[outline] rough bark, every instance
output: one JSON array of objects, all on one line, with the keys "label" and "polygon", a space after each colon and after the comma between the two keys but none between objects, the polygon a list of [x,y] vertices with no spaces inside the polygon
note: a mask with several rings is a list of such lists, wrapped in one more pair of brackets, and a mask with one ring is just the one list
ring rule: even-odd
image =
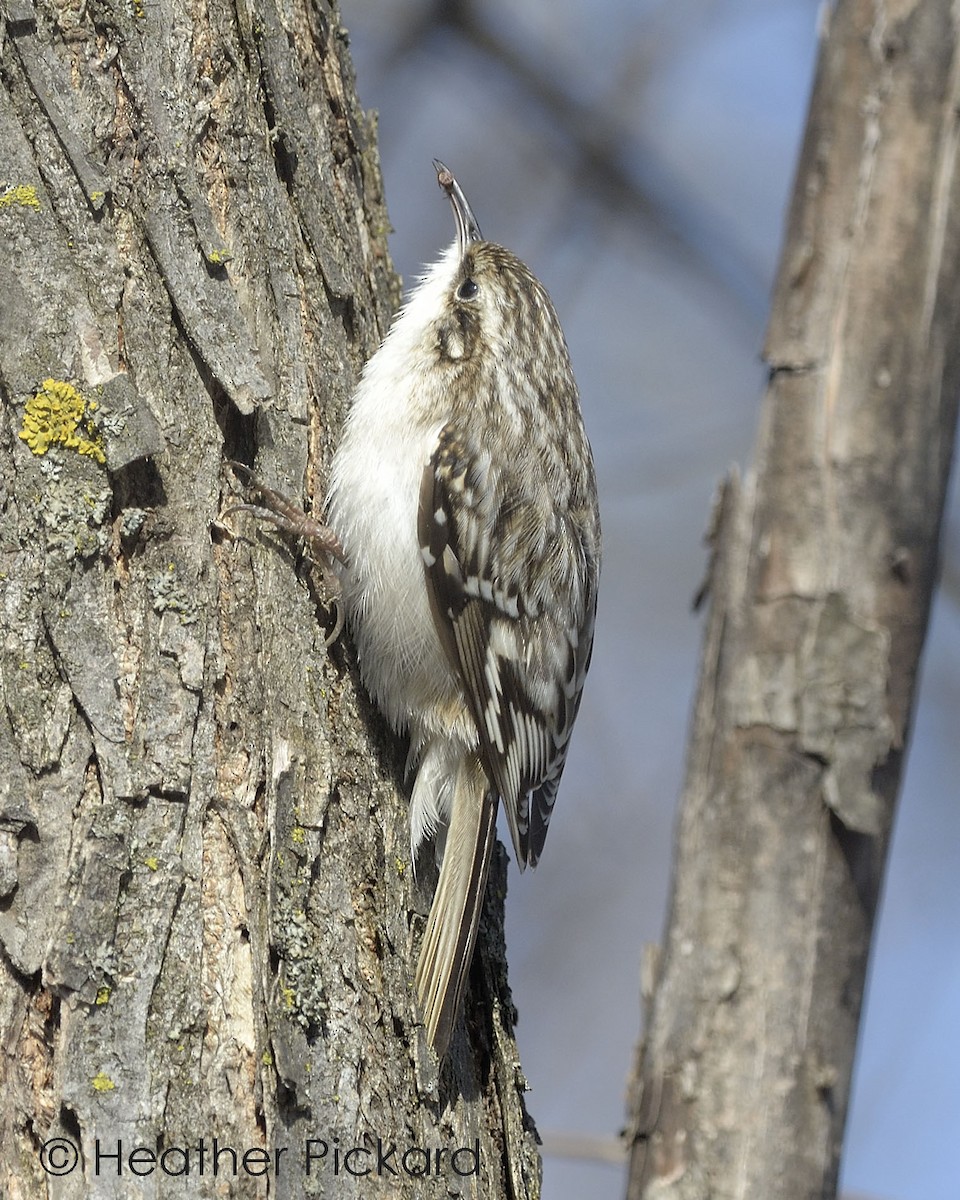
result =
[{"label": "rough bark", "polygon": [[770,370],[753,473],[724,487],[717,522],[711,604],[680,819],[671,912],[658,977],[652,984],[634,1102],[630,1197],[786,1199],[834,1196],[869,944],[911,717],[918,666],[936,574],[938,539],[960,388],[960,211],[957,170],[960,81],[956,8],[945,1],[889,4],[839,0],[825,30],[766,346]]},{"label": "rough bark", "polygon": [[525,1114],[503,969],[501,855],[465,1027],[440,1073],[418,1025],[411,968],[428,898],[412,880],[400,748],[363,697],[349,645],[324,649],[327,611],[310,570],[281,540],[239,516],[218,520],[238,489],[223,461],[239,458],[289,494],[320,497],[347,398],[396,301],[373,124],[359,109],[340,15],[330,1],[96,0],[86,3],[7,4],[0,62],[0,384],[4,407],[0,436],[3,711],[0,715],[0,1193],[8,1197],[184,1195],[241,1195],[399,1195],[423,1195],[422,1173],[444,1177],[429,1187],[471,1196],[537,1195],[540,1182],[534,1134]]}]

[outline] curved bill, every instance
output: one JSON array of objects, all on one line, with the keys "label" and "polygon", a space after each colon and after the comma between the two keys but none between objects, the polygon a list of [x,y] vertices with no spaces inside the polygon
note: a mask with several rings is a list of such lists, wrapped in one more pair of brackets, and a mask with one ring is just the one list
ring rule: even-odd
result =
[{"label": "curved bill", "polygon": [[447,193],[451,202],[456,220],[458,240],[461,256],[465,253],[470,243],[482,240],[482,234],[468,202],[458,182],[450,170],[439,159],[434,159],[433,164],[437,172],[439,186]]}]

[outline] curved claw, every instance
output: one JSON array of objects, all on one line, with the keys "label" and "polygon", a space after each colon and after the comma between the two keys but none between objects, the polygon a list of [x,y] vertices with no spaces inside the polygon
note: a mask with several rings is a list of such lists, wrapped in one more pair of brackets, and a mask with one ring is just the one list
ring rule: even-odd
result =
[{"label": "curved claw", "polygon": [[240,476],[244,486],[254,492],[262,503],[258,505],[240,504],[231,506],[222,515],[227,516],[235,512],[247,512],[269,522],[284,532],[301,539],[322,558],[333,558],[345,565],[346,557],[342,545],[335,532],[328,526],[305,513],[300,506],[265,484],[249,467],[230,460],[227,464]]},{"label": "curved claw", "polygon": [[332,558],[346,564],[346,556],[338,537],[332,529],[305,513],[300,506],[262,482],[255,472],[244,464],[229,460],[227,464],[240,477],[242,484],[256,495],[260,504],[236,503],[222,511],[221,519],[236,513],[247,513],[262,521],[268,522],[281,531],[304,542],[310,555],[320,572],[335,610],[335,625],[324,644],[329,647],[340,635],[345,625],[345,615],[340,593],[340,579],[330,568]]}]

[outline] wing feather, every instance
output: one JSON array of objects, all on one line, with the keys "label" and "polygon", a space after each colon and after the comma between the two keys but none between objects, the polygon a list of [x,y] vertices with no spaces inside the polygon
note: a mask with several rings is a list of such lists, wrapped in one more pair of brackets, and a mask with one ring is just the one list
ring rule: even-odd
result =
[{"label": "wing feather", "polygon": [[[447,424],[424,471],[420,497],[419,534],[433,614],[449,660],[460,677],[478,731],[485,770],[503,802],[518,861],[535,865],[543,846],[590,655],[596,597],[596,553],[591,527],[579,525],[548,490],[525,491],[512,464],[495,464],[486,448],[473,444]],[[517,555],[518,536],[522,536],[523,555]]]}]

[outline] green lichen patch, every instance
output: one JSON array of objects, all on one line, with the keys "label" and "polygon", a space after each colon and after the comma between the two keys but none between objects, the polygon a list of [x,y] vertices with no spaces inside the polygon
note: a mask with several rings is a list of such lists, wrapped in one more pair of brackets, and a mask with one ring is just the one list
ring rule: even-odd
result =
[{"label": "green lichen patch", "polygon": [[160,614],[170,611],[178,614],[181,623],[185,625],[194,623],[199,619],[202,609],[201,605],[194,592],[182,583],[175,563],[169,562],[165,571],[158,572],[148,579],[147,585],[154,610]]},{"label": "green lichen patch", "polygon": [[44,455],[53,445],[60,445],[92,458],[102,464],[106,461],[102,436],[98,431],[90,414],[97,408],[96,400],[87,401],[78,390],[69,383],[47,378],[25,406],[23,426],[19,434],[36,456]]},{"label": "green lichen patch", "polygon": [[41,204],[35,186],[21,184],[8,186],[0,192],[0,210],[17,207],[40,210]]},{"label": "green lichen patch", "polygon": [[[69,558],[77,557],[85,559],[104,551],[108,546],[110,537],[109,516],[112,493],[108,487],[92,492],[78,493],[75,487],[55,475],[39,500],[38,513],[45,529],[48,549],[61,551]],[[42,459],[42,463],[50,462],[54,452],[48,458]]]},{"label": "green lichen patch", "polygon": [[101,1070],[96,1076],[91,1079],[91,1085],[96,1092],[101,1093],[105,1093],[115,1090],[116,1086],[114,1082],[106,1073]]},{"label": "green lichen patch", "polygon": [[277,905],[274,929],[275,942],[282,964],[282,972],[279,984],[278,1007],[285,1016],[309,1032],[321,1030],[327,1017],[328,1006],[320,973],[316,970],[317,954],[316,932],[307,916],[291,897],[279,896]]}]

